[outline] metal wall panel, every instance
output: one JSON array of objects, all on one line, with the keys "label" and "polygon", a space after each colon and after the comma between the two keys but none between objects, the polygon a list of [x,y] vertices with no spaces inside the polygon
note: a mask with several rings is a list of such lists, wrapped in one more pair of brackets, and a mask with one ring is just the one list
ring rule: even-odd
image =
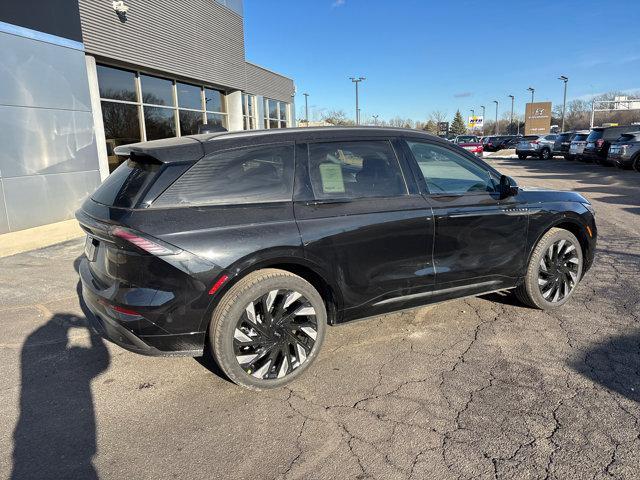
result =
[{"label": "metal wall panel", "polygon": [[273,99],[291,103],[295,90],[294,84],[293,80],[254,64],[246,61],[246,68],[247,84],[246,91],[253,94],[260,95]]},{"label": "metal wall panel", "polygon": [[4,195],[3,182],[1,177],[0,179],[0,234],[9,232],[9,227],[5,205]]},{"label": "metal wall panel", "polygon": [[0,105],[12,105],[73,110],[91,111],[84,54],[84,52],[6,33],[0,33]]},{"label": "metal wall panel", "polygon": [[0,171],[3,178],[21,176],[79,171],[98,170],[98,161],[93,124],[92,113],[67,110],[59,110],[40,108],[0,106]]},{"label": "metal wall panel", "polygon": [[128,11],[125,21],[121,21],[112,8],[111,0],[79,0],[83,37],[87,53],[95,55],[98,60],[109,59],[200,81],[206,83],[234,89],[244,89],[246,81],[243,17],[212,0],[156,0],[152,2],[143,0],[127,0]]},{"label": "metal wall panel", "polygon": [[15,231],[73,218],[74,212],[81,205],[82,201],[96,189],[100,182],[99,173],[95,171],[45,175],[39,175],[2,179],[7,208],[7,215],[11,231]]}]

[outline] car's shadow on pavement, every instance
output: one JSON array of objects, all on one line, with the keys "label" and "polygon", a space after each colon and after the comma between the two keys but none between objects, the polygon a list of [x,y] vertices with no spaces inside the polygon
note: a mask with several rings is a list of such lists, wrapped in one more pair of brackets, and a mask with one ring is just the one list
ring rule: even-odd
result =
[{"label": "car's shadow on pavement", "polygon": [[[110,355],[101,337],[87,333],[87,318],[71,313],[56,313],[44,324],[29,334],[21,349],[20,365],[21,369],[20,412],[13,436],[14,443],[12,479],[28,479],[99,478],[92,462],[96,449],[96,424],[91,382],[109,367]],[[86,313],[86,307],[81,300],[81,308]]]},{"label": "car's shadow on pavement", "polygon": [[602,385],[608,389],[636,402],[640,402],[640,330],[636,332],[617,336],[604,343],[594,347],[586,352],[581,360],[573,362],[570,366],[576,371],[589,379]]}]

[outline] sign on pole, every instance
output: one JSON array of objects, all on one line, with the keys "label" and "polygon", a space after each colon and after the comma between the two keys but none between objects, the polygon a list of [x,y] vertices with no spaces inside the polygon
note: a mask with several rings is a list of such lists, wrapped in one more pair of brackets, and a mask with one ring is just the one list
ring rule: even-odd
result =
[{"label": "sign on pole", "polygon": [[526,103],[525,122],[525,135],[547,134],[550,133],[551,120],[552,102],[538,102],[534,103]]},{"label": "sign on pole", "polygon": [[469,116],[468,119],[468,128],[472,129],[481,129],[483,128],[483,124],[484,118],[483,116]]},{"label": "sign on pole", "polygon": [[440,122],[437,124],[438,132],[438,136],[443,137],[447,137],[449,133],[449,122]]}]

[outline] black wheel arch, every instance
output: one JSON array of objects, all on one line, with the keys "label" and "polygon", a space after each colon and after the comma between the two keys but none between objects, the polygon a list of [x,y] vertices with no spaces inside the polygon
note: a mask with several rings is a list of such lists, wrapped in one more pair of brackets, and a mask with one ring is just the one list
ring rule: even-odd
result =
[{"label": "black wheel arch", "polygon": [[331,281],[329,274],[321,267],[296,252],[276,249],[269,252],[261,251],[239,260],[221,273],[229,276],[229,278],[213,297],[202,320],[201,330],[206,330],[208,321],[220,300],[230,288],[247,275],[255,271],[267,268],[279,269],[299,276],[308,282],[319,292],[325,303],[327,314],[327,323],[332,324],[339,323],[343,302],[342,293],[338,285]]}]

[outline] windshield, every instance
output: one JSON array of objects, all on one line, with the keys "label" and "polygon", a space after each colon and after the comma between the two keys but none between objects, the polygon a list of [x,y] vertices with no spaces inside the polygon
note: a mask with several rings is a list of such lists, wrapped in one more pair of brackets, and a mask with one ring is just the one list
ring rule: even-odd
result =
[{"label": "windshield", "polygon": [[456,140],[457,143],[477,143],[479,140],[477,136],[458,136]]}]

